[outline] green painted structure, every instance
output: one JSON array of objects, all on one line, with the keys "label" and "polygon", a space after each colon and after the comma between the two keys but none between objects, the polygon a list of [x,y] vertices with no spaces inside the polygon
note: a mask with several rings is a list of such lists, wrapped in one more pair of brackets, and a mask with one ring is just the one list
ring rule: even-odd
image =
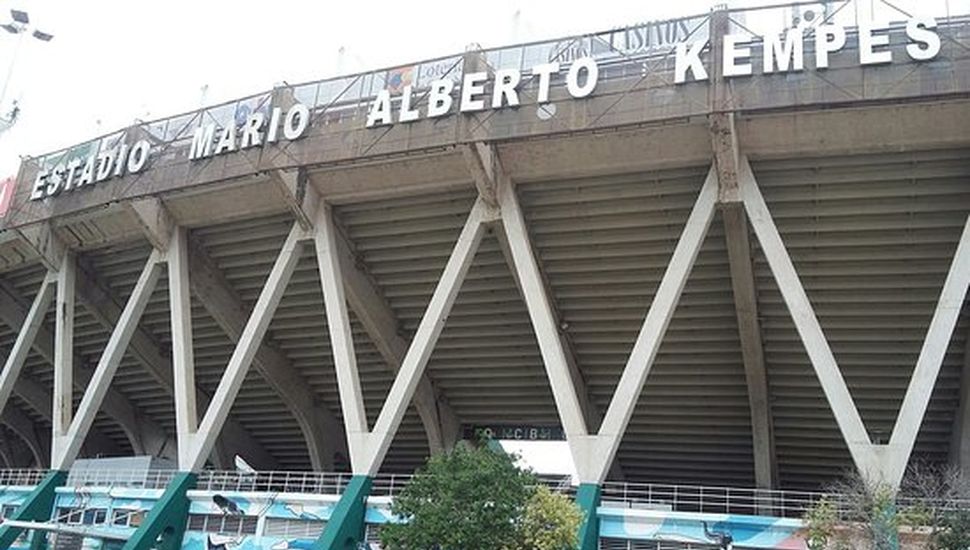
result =
[{"label": "green painted structure", "polygon": [[[29,495],[24,502],[16,511],[10,519],[21,521],[46,521],[50,519],[56,488],[61,486],[65,483],[67,476],[67,471],[51,470]],[[0,550],[7,550],[25,529],[3,525],[0,529]],[[31,544],[32,550],[38,550],[43,547],[45,537],[35,537]]]},{"label": "green painted structure", "polygon": [[187,491],[194,487],[197,477],[195,473],[179,472],[170,483],[160,498],[149,512],[145,520],[142,524],[125,544],[122,550],[148,550],[154,548],[161,550],[178,550],[181,546],[186,524],[189,507],[189,501],[187,497]]},{"label": "green painted structure", "polygon": [[322,533],[312,546],[313,550],[356,550],[365,537],[365,519],[367,498],[371,491],[373,480],[369,475],[354,475],[345,489]]},{"label": "green painted structure", "polygon": [[599,533],[599,521],[597,515],[597,511],[601,498],[602,491],[600,485],[591,483],[581,483],[577,490],[576,497],[576,503],[583,512],[584,517],[580,526],[578,541],[579,543],[578,550],[596,550],[598,547]]}]

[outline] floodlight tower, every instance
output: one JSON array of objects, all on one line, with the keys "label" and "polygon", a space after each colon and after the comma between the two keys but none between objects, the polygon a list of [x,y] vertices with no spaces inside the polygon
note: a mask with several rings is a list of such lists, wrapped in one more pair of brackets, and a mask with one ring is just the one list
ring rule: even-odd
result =
[{"label": "floodlight tower", "polygon": [[[42,42],[48,42],[53,39],[53,35],[39,30],[31,26],[29,16],[26,11],[10,9],[11,21],[5,24],[0,24],[1,28],[9,33],[17,36],[17,41],[0,94],[0,109],[3,108],[9,84],[25,38],[29,33],[32,38]],[[10,128],[16,121],[19,114],[19,107],[15,101],[11,110],[6,113],[0,113],[0,133]]]}]

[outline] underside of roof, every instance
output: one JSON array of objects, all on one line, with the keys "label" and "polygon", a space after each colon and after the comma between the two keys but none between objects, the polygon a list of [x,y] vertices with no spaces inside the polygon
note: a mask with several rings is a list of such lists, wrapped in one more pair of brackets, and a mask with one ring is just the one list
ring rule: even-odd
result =
[{"label": "underside of roof", "polygon": [[[873,442],[887,442],[970,208],[970,150],[930,150],[911,152],[765,160],[751,159],[754,174]],[[590,177],[522,181],[516,187],[536,256],[560,323],[560,336],[574,358],[596,417],[605,411],[710,165],[693,164],[642,172],[608,173]],[[754,485],[751,415],[722,217],[716,213],[621,444],[614,473],[628,480],[745,486]],[[496,232],[487,232],[425,372],[462,424],[559,425],[557,412],[529,315]],[[448,190],[376,200],[352,201],[333,207],[338,226],[349,242],[358,265],[393,311],[399,336],[410,342],[476,196],[472,181]],[[852,466],[850,456],[757,239],[751,234],[760,333],[763,342],[780,482],[783,488],[818,487]],[[311,391],[317,405],[339,419],[341,410],[314,247],[306,246],[263,343],[281,352]],[[249,312],[293,223],[292,215],[280,213],[190,227],[190,239],[207,253]],[[284,469],[311,469],[309,451],[290,407],[256,370],[251,368],[230,415]],[[913,455],[938,464],[948,460],[970,321],[965,305],[950,343]],[[123,305],[132,290],[151,248],[139,238],[81,251],[81,264]],[[111,385],[145,416],[175,434],[174,399],[129,351]],[[192,311],[197,384],[211,396],[233,352],[233,342],[194,295]],[[368,421],[373,425],[395,376],[361,323],[350,313]],[[410,472],[424,461],[430,450],[422,421],[411,406],[382,466],[385,472]],[[79,302],[74,347],[83,369],[93,369],[111,331]],[[163,356],[169,356],[171,344],[167,279],[163,274],[140,325]],[[31,262],[0,274],[28,308],[46,270]],[[124,455],[134,452],[123,427],[102,411],[93,425]],[[29,416],[41,438],[49,438],[50,416],[16,394],[8,406]],[[51,362],[34,350],[23,375],[51,392]],[[0,325],[0,355],[8,353],[18,332]],[[53,310],[44,324],[53,331]],[[248,449],[232,449],[245,458]]]}]

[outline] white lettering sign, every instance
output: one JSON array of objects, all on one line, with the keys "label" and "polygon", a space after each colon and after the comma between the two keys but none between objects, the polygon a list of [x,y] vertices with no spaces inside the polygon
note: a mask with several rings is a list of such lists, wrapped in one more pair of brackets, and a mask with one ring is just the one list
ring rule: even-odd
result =
[{"label": "white lettering sign", "polygon": [[42,168],[36,175],[31,191],[30,200],[40,200],[93,185],[114,177],[118,177],[128,174],[138,174],[146,168],[151,149],[151,143],[146,140],[140,140],[132,146],[122,143],[113,148],[88,155],[85,159],[75,158],[66,163],[59,163],[51,169]]},{"label": "white lettering sign", "polygon": [[[465,113],[519,106],[519,88],[522,82],[533,78],[536,83],[536,95],[538,103],[548,103],[550,99],[550,88],[553,78],[561,75],[563,67],[557,62],[538,64],[525,74],[516,69],[498,69],[492,77],[486,72],[464,73],[458,98],[458,111]],[[371,104],[366,123],[367,128],[417,121],[422,117],[431,118],[443,116],[451,112],[455,101],[451,94],[456,86],[452,79],[440,79],[432,81],[426,94],[416,94],[411,85],[404,86],[399,95],[393,96],[390,90],[381,90]],[[577,99],[588,97],[594,92],[599,80],[599,65],[594,57],[585,57],[574,60],[569,66],[564,77],[569,98]],[[427,95],[427,100],[423,109],[417,102],[422,95]],[[399,106],[395,113],[394,104]]]},{"label": "white lettering sign", "polygon": [[227,126],[219,130],[215,123],[203,125],[195,129],[189,151],[189,160],[197,160],[236,151],[240,151],[278,141],[281,129],[284,138],[291,141],[301,138],[307,133],[310,121],[310,112],[308,106],[298,103],[290,107],[284,115],[279,107],[271,111],[268,126],[265,113],[255,111],[239,126]]},{"label": "white lettering sign", "polygon": [[[846,30],[839,25],[825,24],[819,26],[807,37],[801,28],[789,29],[782,34],[765,36],[760,45],[753,44],[747,35],[731,34],[723,36],[721,45],[723,74],[726,78],[752,75],[752,48],[761,48],[762,74],[797,72],[805,69],[805,40],[814,40],[815,69],[827,69],[830,65],[830,55],[840,51],[845,47],[847,40]],[[900,34],[891,34],[889,24],[861,23],[858,29],[858,64],[863,66],[885,64],[893,62],[892,40],[899,40]],[[916,61],[931,61],[939,54],[941,47],[940,35],[935,31],[937,23],[933,17],[913,17],[905,25],[906,52],[910,59]],[[676,44],[674,80],[677,84],[708,79],[708,70],[700,57],[707,41]]]}]

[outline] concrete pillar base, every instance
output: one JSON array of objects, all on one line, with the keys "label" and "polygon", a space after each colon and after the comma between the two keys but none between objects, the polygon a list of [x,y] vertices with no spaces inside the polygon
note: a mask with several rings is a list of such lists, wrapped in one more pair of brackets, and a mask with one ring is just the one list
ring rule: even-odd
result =
[{"label": "concrete pillar base", "polygon": [[121,550],[148,550],[153,548],[159,550],[180,550],[186,525],[189,506],[189,501],[186,494],[189,489],[193,488],[197,477],[195,473],[185,472],[179,472],[165,490],[161,497],[152,508],[142,524],[125,544]]},{"label": "concrete pillar base", "polygon": [[356,550],[365,537],[365,524],[366,502],[372,487],[372,477],[365,475],[354,475],[344,491],[322,533],[313,545],[311,550]]},{"label": "concrete pillar base", "polygon": [[[47,475],[28,496],[24,503],[20,506],[10,519],[21,521],[46,521],[50,520],[56,488],[63,485],[66,480],[67,475],[66,471],[51,470]],[[14,543],[19,535],[23,532],[23,528],[16,528],[4,525],[0,529],[0,550],[6,550]],[[34,537],[40,545],[40,539],[44,534],[35,532]]]},{"label": "concrete pillar base", "polygon": [[576,499],[576,503],[583,512],[584,517],[580,526],[578,542],[578,550],[597,550],[599,538],[599,521],[597,515],[597,510],[601,496],[601,489],[600,485],[592,483],[583,483],[577,488]]}]

